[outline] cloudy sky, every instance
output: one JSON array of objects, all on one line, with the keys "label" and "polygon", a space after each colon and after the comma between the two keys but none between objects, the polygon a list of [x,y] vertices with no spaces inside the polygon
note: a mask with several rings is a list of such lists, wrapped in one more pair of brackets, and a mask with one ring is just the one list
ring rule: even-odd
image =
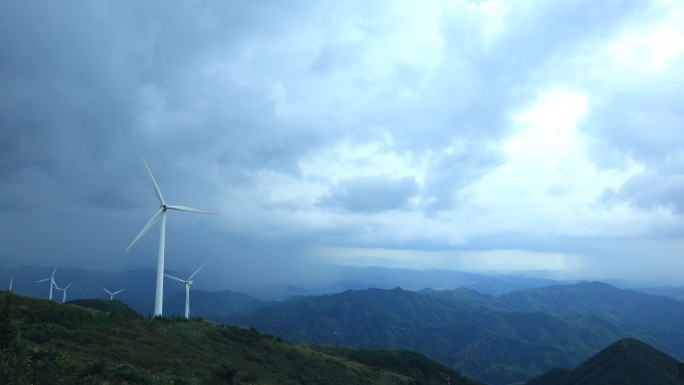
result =
[{"label": "cloudy sky", "polygon": [[171,1],[42,1],[8,0],[0,2],[0,262],[8,268],[26,263],[115,270],[155,266],[159,231],[155,228],[128,252],[123,251],[159,207],[140,157],[146,159],[168,203],[214,210],[221,216],[170,212],[167,224],[167,268],[187,271],[208,260],[214,274],[251,279],[258,275],[278,276],[312,262],[486,271],[546,271],[557,277],[626,278],[684,284],[684,5],[679,1],[522,0],[518,1]]}]

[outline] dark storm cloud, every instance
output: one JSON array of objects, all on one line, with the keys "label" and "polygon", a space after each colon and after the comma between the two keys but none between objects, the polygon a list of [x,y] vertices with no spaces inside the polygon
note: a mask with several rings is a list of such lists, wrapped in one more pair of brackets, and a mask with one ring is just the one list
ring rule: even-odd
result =
[{"label": "dark storm cloud", "polygon": [[411,178],[394,179],[379,177],[360,177],[339,183],[333,188],[333,192],[320,198],[318,205],[325,208],[341,208],[347,211],[357,213],[376,213],[384,211],[408,208],[409,199],[416,194],[418,187],[416,182]]}]

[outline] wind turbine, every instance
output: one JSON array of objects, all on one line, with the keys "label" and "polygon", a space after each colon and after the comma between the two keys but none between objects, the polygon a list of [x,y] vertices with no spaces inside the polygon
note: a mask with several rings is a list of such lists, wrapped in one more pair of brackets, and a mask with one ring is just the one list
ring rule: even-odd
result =
[{"label": "wind turbine", "polygon": [[174,210],[216,215],[218,214],[185,206],[171,205],[167,205],[164,200],[157,184],[145,160],[141,157],[144,165],[149,176],[155,193],[160,203],[160,208],[147,223],[127,248],[127,252],[157,221],[161,219],[160,230],[160,237],[158,258],[156,284],[155,305],[154,316],[162,316],[163,298],[164,255],[165,237],[166,213],[168,209]]},{"label": "wind turbine", "polygon": [[110,292],[110,291],[103,287],[102,288],[103,290],[107,292],[110,296],[110,300],[113,300],[113,296],[125,290],[126,289],[122,289],[114,292]]},{"label": "wind turbine", "polygon": [[56,285],[54,277],[57,267],[57,265],[56,265],[50,277],[45,279],[42,279],[35,282],[44,282],[49,280],[50,282],[50,288],[49,295],[49,299],[52,300],[53,285],[55,288],[56,286]]},{"label": "wind turbine", "polygon": [[189,276],[187,280],[183,280],[168,274],[163,274],[167,277],[176,281],[184,284],[185,286],[186,297],[185,310],[185,318],[188,319],[189,317],[189,291],[190,287],[193,283],[192,278],[202,269],[205,264],[203,264],[193,273]]},{"label": "wind turbine", "polygon": [[58,291],[59,290],[63,291],[63,299],[62,303],[65,303],[66,301],[66,296],[68,287],[70,287],[72,283],[70,283],[64,288],[59,288],[55,283],[55,287]]},{"label": "wind turbine", "polygon": [[13,275],[10,280],[8,291],[10,292],[12,291],[13,277]]}]

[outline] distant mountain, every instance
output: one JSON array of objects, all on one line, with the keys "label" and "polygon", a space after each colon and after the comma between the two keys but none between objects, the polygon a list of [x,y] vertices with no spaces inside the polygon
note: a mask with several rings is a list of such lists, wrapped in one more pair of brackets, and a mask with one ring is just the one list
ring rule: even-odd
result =
[{"label": "distant mountain", "polygon": [[[379,267],[360,267],[336,265],[319,265],[308,267],[308,273],[302,277],[285,282],[258,282],[227,287],[223,280],[202,280],[193,286],[193,290],[217,291],[230,290],[246,293],[262,301],[283,300],[304,295],[317,295],[372,288],[383,288],[388,289],[399,286],[409,290],[418,290],[426,288],[449,290],[462,287],[472,288],[484,293],[499,294],[511,291],[556,284],[561,282],[541,279],[501,275],[492,276],[447,270],[431,269],[423,270]],[[96,271],[60,266],[56,275],[57,283],[63,285],[73,282],[69,290],[69,299],[90,298],[107,298],[107,294],[102,290],[102,286],[112,290],[126,289],[116,297],[141,314],[151,314],[154,307],[154,296],[156,277],[156,270],[152,268],[118,272]],[[13,268],[0,268],[0,289],[9,286],[10,276],[14,278],[13,291],[37,298],[47,298],[49,285],[34,281],[50,276],[54,266],[21,266]],[[168,281],[165,285],[165,296],[179,290],[176,283]],[[167,271],[169,274],[182,277],[187,276],[188,272]]]},{"label": "distant mountain", "polygon": [[[191,290],[190,301],[190,317],[197,315],[209,319],[218,319],[238,314],[249,313],[267,304],[249,295],[244,293],[227,290],[216,292],[211,292],[200,290]],[[185,290],[183,289],[166,295],[164,299],[164,315],[169,316],[177,315],[180,316],[184,315],[185,309]]]},{"label": "distant mountain", "polygon": [[663,295],[652,295],[624,289],[620,289],[604,283],[596,282],[582,282],[568,285],[555,285],[528,290],[512,292],[496,297],[490,296],[464,289],[446,291],[428,290],[420,292],[455,304],[482,307],[502,311],[541,312],[561,317],[568,320],[575,320],[587,317],[599,317],[623,330],[623,336],[633,336],[643,340],[670,354],[684,356],[684,320],[684,303]]},{"label": "distant mountain", "polygon": [[678,361],[645,343],[635,339],[627,338],[612,344],[595,355],[573,370],[556,369],[546,373],[528,382],[527,385],[675,385],[681,385],[684,381],[678,377]]},{"label": "distant mountain", "polygon": [[508,310],[506,306],[496,297],[492,295],[483,293],[467,288],[460,288],[452,290],[445,290],[425,289],[418,291],[418,293],[431,296],[454,304],[459,304],[478,307],[483,307],[493,309],[497,309]]},{"label": "distant mountain", "polygon": [[671,297],[680,301],[684,301],[684,287],[662,286],[660,287],[642,287],[632,288],[632,290],[648,294],[657,295],[663,295]]},{"label": "distant mountain", "polygon": [[457,288],[469,288],[484,293],[495,295],[499,295],[507,292],[557,284],[562,282],[552,280],[510,275],[489,275],[439,269],[413,269],[401,268],[344,266],[340,265],[321,265],[316,267],[316,276],[325,278],[320,281],[303,281],[295,284],[301,289],[298,294],[309,295],[316,295],[334,293],[350,290],[362,290],[372,288],[390,289],[396,287],[401,287],[407,290],[419,290],[427,288],[449,290]]},{"label": "distant mountain", "polygon": [[499,296],[499,302],[510,310],[527,311],[540,311],[552,314],[572,316],[577,315],[582,316],[595,315],[630,329],[634,330],[655,328],[661,330],[680,329],[684,322],[684,303],[677,301],[670,297],[653,295],[617,288],[601,282],[583,282],[572,285],[557,285],[529,290],[509,293]]},{"label": "distant mountain", "polygon": [[[121,272],[92,271],[59,266],[55,275],[58,285],[63,286],[71,282],[67,300],[82,299],[109,299],[109,295],[101,288],[105,287],[111,291],[125,289],[114,298],[124,303],[137,313],[144,315],[150,315],[154,307],[154,301],[156,277],[156,270],[152,269],[132,270]],[[262,302],[247,294],[228,290],[213,292],[196,289],[191,287],[191,314],[203,316],[223,316],[239,312],[250,312],[261,306]],[[46,283],[37,283],[36,280],[50,276],[54,267],[22,266],[14,269],[5,270],[3,274],[13,277],[13,289],[15,293],[27,295],[37,298],[47,298],[50,286]],[[164,315],[184,315],[185,293],[183,286],[168,280],[164,286]],[[53,294],[53,299],[61,301],[61,295]],[[170,274],[184,276],[175,272]]]},{"label": "distant mountain", "polygon": [[470,377],[495,385],[527,380],[551,368],[559,366],[570,367],[576,365],[605,345],[620,338],[621,331],[609,323],[596,317],[568,320],[540,313],[497,311],[468,304],[457,304],[422,294],[396,288],[391,290],[373,289],[320,296],[299,298],[259,309],[248,315],[233,317],[233,321],[239,324],[255,327],[297,342],[344,345],[363,347],[389,347],[413,350],[427,355]]},{"label": "distant mountain", "polygon": [[[388,350],[377,351],[296,345],[254,329],[212,324],[204,321],[187,321],[182,319],[125,317],[115,311],[122,305],[119,301],[97,300],[81,302],[86,308],[71,304],[63,304],[0,292],[0,383],[17,385],[32,384],[38,385],[59,383],[80,385],[93,384],[176,384],[190,385],[211,384],[388,384],[430,384],[479,385],[420,354]],[[107,308],[105,312],[92,309],[100,306]]]}]

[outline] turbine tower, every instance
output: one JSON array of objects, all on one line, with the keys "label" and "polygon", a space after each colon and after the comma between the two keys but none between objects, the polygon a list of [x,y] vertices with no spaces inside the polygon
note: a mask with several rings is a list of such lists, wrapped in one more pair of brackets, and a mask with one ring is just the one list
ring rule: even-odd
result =
[{"label": "turbine tower", "polygon": [[114,292],[110,292],[110,291],[103,287],[102,288],[103,290],[107,292],[110,296],[110,300],[113,300],[113,296],[125,290],[126,289],[122,289]]},{"label": "turbine tower", "polygon": [[13,277],[13,275],[10,280],[8,291],[10,292],[12,291]]},{"label": "turbine tower", "polygon": [[52,297],[53,287],[56,287],[56,285],[54,277],[57,267],[57,265],[56,265],[50,277],[36,281],[37,282],[44,282],[49,280],[50,282],[49,299],[52,300]]},{"label": "turbine tower", "polygon": [[163,274],[167,277],[176,281],[184,284],[185,286],[186,299],[185,306],[185,318],[188,319],[189,317],[189,291],[190,287],[193,283],[192,278],[203,268],[204,264],[203,264],[193,273],[189,276],[187,280],[183,280],[168,274]]},{"label": "turbine tower", "polygon": [[160,203],[160,208],[147,223],[131,243],[126,250],[127,251],[158,221],[161,219],[160,230],[160,235],[156,282],[155,306],[154,313],[155,316],[162,316],[163,298],[164,255],[165,241],[165,235],[166,213],[168,209],[174,210],[216,215],[218,214],[185,206],[171,205],[167,205],[163,198],[159,188],[144,158],[142,160],[150,179],[155,193]]}]

